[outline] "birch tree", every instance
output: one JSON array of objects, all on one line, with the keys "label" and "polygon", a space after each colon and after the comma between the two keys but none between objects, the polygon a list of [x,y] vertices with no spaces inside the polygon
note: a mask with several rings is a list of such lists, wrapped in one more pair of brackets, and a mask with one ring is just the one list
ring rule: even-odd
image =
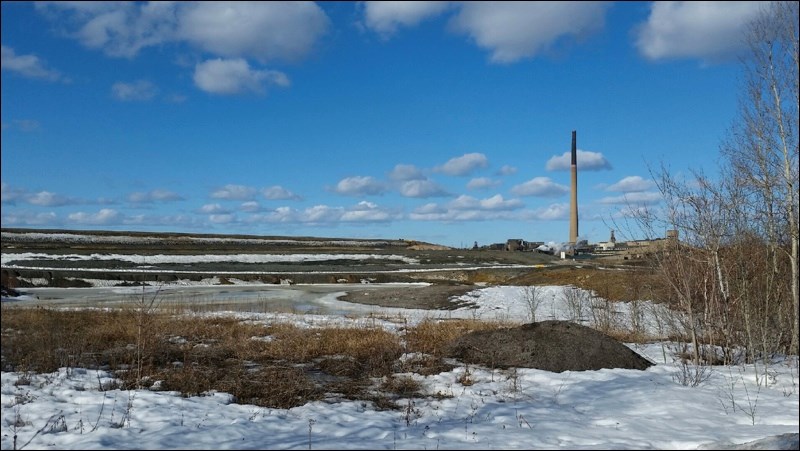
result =
[{"label": "birch tree", "polygon": [[728,139],[723,143],[722,154],[739,189],[746,193],[748,215],[752,225],[766,240],[769,253],[769,273],[764,277],[784,276],[789,282],[788,297],[778,296],[779,307],[792,324],[781,324],[791,328],[790,352],[798,354],[798,311],[800,307],[798,292],[798,120],[800,109],[800,93],[798,89],[798,2],[771,2],[766,4],[760,15],[748,26],[745,38],[749,51],[742,61],[744,69],[744,87],[739,100],[739,114]]}]

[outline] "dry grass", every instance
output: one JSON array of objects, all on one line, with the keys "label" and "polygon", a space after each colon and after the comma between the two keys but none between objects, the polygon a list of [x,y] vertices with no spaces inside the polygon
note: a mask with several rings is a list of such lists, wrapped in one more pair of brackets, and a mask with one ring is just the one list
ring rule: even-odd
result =
[{"label": "dry grass", "polygon": [[[400,335],[378,328],[301,328],[287,323],[259,324],[228,318],[197,318],[139,309],[69,311],[40,308],[23,308],[2,306],[2,368],[6,371],[46,373],[63,368],[96,368],[111,371],[120,379],[123,388],[148,387],[152,389],[177,391],[186,396],[199,395],[214,389],[232,394],[237,402],[277,408],[287,408],[331,396],[370,401],[378,408],[403,408],[393,403],[399,397],[422,396],[420,383],[410,377],[395,375],[412,370],[419,374],[434,374],[454,368],[442,362],[441,350],[452,340],[472,330],[501,327],[501,324],[467,320],[426,321]],[[400,359],[406,353],[418,353],[414,359]]]},{"label": "dry grass", "polygon": [[500,322],[463,319],[447,320],[441,321],[428,319],[407,330],[405,337],[408,352],[421,353],[441,357],[444,350],[449,343],[467,333],[474,331],[509,327],[513,325]]}]

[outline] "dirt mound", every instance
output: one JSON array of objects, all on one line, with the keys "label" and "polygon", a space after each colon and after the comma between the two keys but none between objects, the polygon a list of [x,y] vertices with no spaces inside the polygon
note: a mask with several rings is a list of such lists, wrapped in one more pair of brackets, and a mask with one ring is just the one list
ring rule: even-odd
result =
[{"label": "dirt mound", "polygon": [[588,327],[565,321],[546,321],[526,324],[516,328],[472,332],[463,336],[450,345],[446,354],[463,362],[498,368],[520,367],[533,368],[556,372],[571,371],[594,370],[605,368],[622,368],[643,370],[654,365],[646,359],[613,338]]}]

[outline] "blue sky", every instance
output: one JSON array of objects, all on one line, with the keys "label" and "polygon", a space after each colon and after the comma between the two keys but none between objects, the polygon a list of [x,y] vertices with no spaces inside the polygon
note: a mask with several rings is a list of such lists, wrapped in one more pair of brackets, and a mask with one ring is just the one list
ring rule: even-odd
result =
[{"label": "blue sky", "polygon": [[716,169],[719,146],[735,118],[741,78],[742,32],[764,2],[295,2],[61,3],[2,2],[2,226],[86,230],[125,230],[363,238],[408,238],[459,247],[504,242],[509,238],[559,243],[568,240],[571,131],[577,131],[580,238],[603,242],[630,207],[658,208],[659,197],[650,172],[664,163],[675,172]]}]

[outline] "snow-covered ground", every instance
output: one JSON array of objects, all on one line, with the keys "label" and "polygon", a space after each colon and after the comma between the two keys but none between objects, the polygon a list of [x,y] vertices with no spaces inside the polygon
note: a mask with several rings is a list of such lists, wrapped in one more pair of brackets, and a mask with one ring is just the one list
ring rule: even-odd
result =
[{"label": "snow-covered ground", "polygon": [[[364,401],[316,402],[287,410],[235,404],[225,392],[185,398],[174,392],[99,390],[113,376],[102,371],[72,368],[49,374],[2,373],[2,449],[291,449],[798,449],[799,381],[797,357],[774,361],[768,365],[707,366],[707,380],[694,387],[680,383],[686,368],[672,358],[678,343],[660,342],[627,345],[657,364],[645,371],[610,369],[556,373],[533,369],[497,370],[469,367],[474,385],[464,386],[458,382],[466,367],[430,376],[408,375],[419,380],[428,394],[444,394],[452,397],[424,397],[401,400],[402,411],[378,411]],[[464,296],[477,307],[438,312],[365,306],[359,315],[328,315],[215,312],[255,321],[297,323],[305,327],[375,324],[398,331],[401,318],[411,324],[425,319],[454,317],[527,321],[532,313],[531,294],[522,287],[499,286],[480,288]],[[664,334],[670,323],[658,306],[648,302],[612,304],[613,319],[592,314],[592,303],[605,301],[577,296],[584,305],[580,308],[563,293],[580,293],[560,287],[538,287],[535,319],[574,319],[588,325],[598,321],[614,320],[616,327],[640,327],[653,336]],[[328,295],[324,301],[334,306],[348,304]]]}]

